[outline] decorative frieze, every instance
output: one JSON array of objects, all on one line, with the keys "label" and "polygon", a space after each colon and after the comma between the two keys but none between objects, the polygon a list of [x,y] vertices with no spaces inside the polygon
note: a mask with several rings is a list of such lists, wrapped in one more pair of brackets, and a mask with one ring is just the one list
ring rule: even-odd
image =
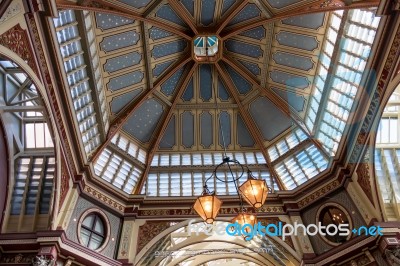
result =
[{"label": "decorative frieze", "polygon": [[96,189],[86,185],[84,189],[84,191],[94,198],[97,199],[106,204],[112,208],[122,213],[124,212],[125,208],[124,206],[111,198],[105,195],[101,192],[97,190]]},{"label": "decorative frieze", "polygon": [[301,208],[314,202],[318,199],[328,194],[337,188],[340,184],[338,180],[335,180],[331,182],[308,195],[304,198],[298,202],[298,206]]}]

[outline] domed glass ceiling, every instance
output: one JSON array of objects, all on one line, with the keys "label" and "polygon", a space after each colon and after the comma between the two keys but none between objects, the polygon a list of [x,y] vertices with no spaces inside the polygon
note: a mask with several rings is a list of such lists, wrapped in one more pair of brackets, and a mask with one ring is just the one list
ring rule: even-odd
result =
[{"label": "domed glass ceiling", "polygon": [[[95,179],[127,194],[145,194],[149,196],[193,196],[201,193],[203,181],[222,160],[225,148],[228,156],[246,164],[276,190],[293,190],[327,170],[332,160],[341,148],[343,136],[348,132],[355,99],[359,91],[379,21],[374,15],[374,10],[353,10],[304,14],[291,17],[283,14],[307,8],[313,1],[247,1],[173,1],[160,3],[148,0],[139,2],[117,1],[85,11],[86,7],[77,5],[67,5],[54,20],[54,26],[64,64],[66,80],[70,88],[70,103],[74,110],[78,133],[81,137],[82,155],[90,162]],[[209,188],[220,194],[236,194],[234,186],[217,182]],[[196,51],[205,55],[207,46],[209,54],[221,54],[216,60],[207,62],[195,60]],[[223,168],[219,175],[229,178]]]}]

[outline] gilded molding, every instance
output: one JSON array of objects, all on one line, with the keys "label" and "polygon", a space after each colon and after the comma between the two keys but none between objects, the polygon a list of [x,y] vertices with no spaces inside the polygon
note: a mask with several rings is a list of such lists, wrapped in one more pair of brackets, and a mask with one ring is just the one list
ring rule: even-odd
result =
[{"label": "gilded molding", "polygon": [[69,186],[69,176],[67,168],[66,168],[64,160],[62,160],[61,165],[61,181],[60,192],[59,207],[59,211],[60,211],[65,200],[65,199],[70,187]]},{"label": "gilded molding", "polygon": [[358,177],[357,181],[364,192],[368,198],[371,202],[374,207],[372,190],[371,185],[370,179],[371,181],[370,172],[370,168],[368,163],[360,163],[357,168],[356,172]]},{"label": "gilded molding", "polygon": [[155,237],[170,227],[171,222],[169,221],[146,221],[145,225],[140,226],[138,232],[139,232],[137,240],[137,249],[136,254],[137,254]]},{"label": "gilded molding", "polygon": [[84,191],[92,197],[99,200],[104,203],[116,210],[122,213],[124,212],[125,208],[122,204],[119,203],[107,196],[103,194],[99,191],[94,188],[91,187],[87,185],[84,187]]},{"label": "gilded molding", "polygon": [[301,208],[310,204],[316,201],[316,200],[329,193],[336,189],[340,184],[338,180],[335,180],[331,182],[308,195],[304,198],[298,202],[298,206]]}]

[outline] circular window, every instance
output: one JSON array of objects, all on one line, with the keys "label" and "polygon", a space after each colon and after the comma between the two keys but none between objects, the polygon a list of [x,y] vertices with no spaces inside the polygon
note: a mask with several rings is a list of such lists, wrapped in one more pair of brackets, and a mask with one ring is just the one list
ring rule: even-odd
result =
[{"label": "circular window", "polygon": [[96,250],[100,248],[105,241],[106,236],[107,236],[106,232],[105,223],[103,217],[97,213],[93,212],[85,216],[80,226],[80,238],[82,245],[91,249]]},{"label": "circular window", "polygon": [[350,238],[350,235],[340,235],[339,228],[340,225],[348,225],[347,229],[351,229],[351,221],[347,212],[343,207],[337,204],[332,205],[324,206],[320,209],[319,215],[317,215],[318,220],[324,228],[320,230],[326,235],[321,236],[326,239],[328,243],[335,245],[345,242]]}]

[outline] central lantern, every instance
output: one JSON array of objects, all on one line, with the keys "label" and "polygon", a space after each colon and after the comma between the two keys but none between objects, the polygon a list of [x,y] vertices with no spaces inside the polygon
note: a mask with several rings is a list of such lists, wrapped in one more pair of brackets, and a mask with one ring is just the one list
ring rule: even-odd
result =
[{"label": "central lantern", "polygon": [[192,41],[192,55],[193,59],[199,63],[214,63],[218,62],[221,57],[222,46],[221,48],[222,41],[220,41],[219,37],[215,35],[205,35],[203,36],[195,36]]}]

